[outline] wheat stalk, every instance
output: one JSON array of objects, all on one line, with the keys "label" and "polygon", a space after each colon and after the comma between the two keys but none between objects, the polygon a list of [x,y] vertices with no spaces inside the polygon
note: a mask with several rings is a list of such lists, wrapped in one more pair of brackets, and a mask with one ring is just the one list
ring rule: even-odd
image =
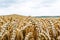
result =
[{"label": "wheat stalk", "polygon": [[[1,21],[0,22],[4,22],[5,24],[2,25],[2,26],[0,26],[1,29],[0,29],[0,40],[30,40],[29,38],[32,37],[34,38],[34,40],[60,40],[60,21],[59,18],[56,19],[56,18],[33,18],[33,17],[21,17],[19,16],[19,18],[17,18],[17,16],[15,15],[14,16],[11,16],[13,18],[12,21],[7,21],[6,23],[1,17]],[[15,20],[14,22],[13,20]],[[9,36],[10,38],[8,38]],[[32,38],[31,40],[33,40]],[[6,29],[9,28],[9,29]],[[16,17],[14,18],[14,17]],[[21,18],[21,20],[20,19]],[[32,29],[34,29],[32,30]],[[24,32],[26,32],[24,33]],[[8,18],[8,17],[7,17]],[[16,19],[17,18],[17,19]],[[22,24],[23,24],[23,25]],[[9,26],[10,25],[10,26]],[[21,25],[22,25],[22,26]],[[33,25],[34,25],[34,26]],[[33,26],[33,27],[32,26]],[[34,31],[33,30],[34,30]],[[7,36],[6,36],[7,35]],[[7,38],[6,38],[7,37]],[[7,38],[8,38],[8,39]]]}]

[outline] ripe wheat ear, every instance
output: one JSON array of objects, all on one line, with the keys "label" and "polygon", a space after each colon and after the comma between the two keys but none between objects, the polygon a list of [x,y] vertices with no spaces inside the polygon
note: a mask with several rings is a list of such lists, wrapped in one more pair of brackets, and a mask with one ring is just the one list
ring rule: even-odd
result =
[{"label": "ripe wheat ear", "polygon": [[8,16],[0,16],[0,40],[60,40],[60,18],[59,17],[57,18],[38,18],[32,17],[28,16],[30,17],[24,16],[14,15],[10,15]]}]

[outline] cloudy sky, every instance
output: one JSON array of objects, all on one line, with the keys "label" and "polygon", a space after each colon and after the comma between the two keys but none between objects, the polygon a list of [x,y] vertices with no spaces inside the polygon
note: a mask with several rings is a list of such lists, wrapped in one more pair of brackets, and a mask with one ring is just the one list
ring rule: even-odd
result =
[{"label": "cloudy sky", "polygon": [[29,16],[60,16],[60,0],[0,0],[0,15],[3,15],[16,14]]}]

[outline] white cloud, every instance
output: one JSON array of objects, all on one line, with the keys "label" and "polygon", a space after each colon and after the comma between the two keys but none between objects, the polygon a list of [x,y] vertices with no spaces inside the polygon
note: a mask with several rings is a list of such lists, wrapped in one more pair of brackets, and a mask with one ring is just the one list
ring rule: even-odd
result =
[{"label": "white cloud", "polygon": [[[15,3],[15,4],[11,4],[12,5],[6,8],[0,8],[0,15],[6,15],[6,14],[16,14],[17,13],[17,14],[21,14],[21,15],[32,15],[32,16],[46,16],[47,15],[48,16],[60,15],[59,13],[60,13],[60,0],[58,0],[57,1],[55,0],[55,3],[54,0],[26,0],[24,1],[24,0],[21,1],[20,0],[17,0],[18,3]],[[48,3],[50,1],[50,3]],[[19,2],[21,2],[19,3]],[[53,1],[53,2],[52,2]],[[45,4],[44,4],[45,3]]]}]

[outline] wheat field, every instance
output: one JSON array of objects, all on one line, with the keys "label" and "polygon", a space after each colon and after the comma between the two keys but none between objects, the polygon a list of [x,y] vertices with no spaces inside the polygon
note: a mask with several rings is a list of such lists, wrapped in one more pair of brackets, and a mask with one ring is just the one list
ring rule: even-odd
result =
[{"label": "wheat field", "polygon": [[28,16],[14,15],[7,15],[5,16],[0,16],[0,40],[60,40],[60,18],[59,17],[57,18],[51,18],[53,17],[47,18],[49,17],[45,18],[39,18]]}]

